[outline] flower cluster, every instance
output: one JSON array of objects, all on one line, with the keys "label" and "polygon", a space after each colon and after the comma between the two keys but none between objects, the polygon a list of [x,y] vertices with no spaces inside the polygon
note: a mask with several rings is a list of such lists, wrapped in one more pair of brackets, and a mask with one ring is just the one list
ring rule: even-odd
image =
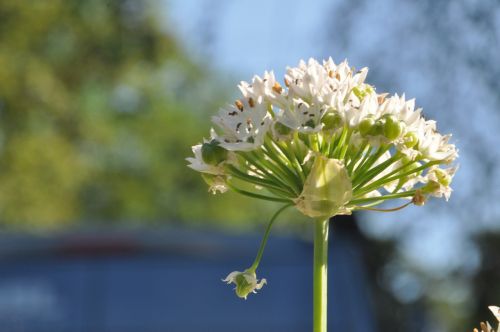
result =
[{"label": "flower cluster", "polygon": [[489,308],[499,322],[498,327],[496,331],[494,329],[489,323],[490,322],[481,322],[480,325],[480,330],[476,329],[472,330],[475,332],[500,332],[500,307],[494,306],[489,306]]},{"label": "flower cluster", "polygon": [[216,127],[202,144],[193,146],[194,158],[188,158],[190,167],[202,173],[212,192],[224,192],[229,189],[256,198],[294,204],[299,211],[310,217],[317,218],[349,213],[359,209],[371,209],[388,200],[403,198],[417,205],[423,205],[429,196],[449,198],[451,191],[450,184],[456,170],[452,163],[457,157],[457,149],[449,141],[451,135],[443,135],[437,132],[435,121],[425,119],[420,109],[415,109],[415,102],[402,96],[377,93],[374,87],[366,83],[367,68],[356,71],[345,61],[337,65],[330,59],[321,63],[311,58],[307,63],[302,60],[297,67],[287,68],[283,84],[279,83],[272,72],[265,72],[262,77],[255,76],[250,83],[240,82],[241,98],[223,108],[212,119]]}]

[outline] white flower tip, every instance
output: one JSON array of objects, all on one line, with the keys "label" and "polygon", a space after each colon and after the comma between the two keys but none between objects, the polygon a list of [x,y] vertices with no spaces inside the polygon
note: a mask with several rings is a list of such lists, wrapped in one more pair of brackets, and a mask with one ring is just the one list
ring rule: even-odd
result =
[{"label": "white flower tip", "polygon": [[494,315],[499,322],[500,322],[500,307],[496,306],[490,306],[488,307],[490,310]]}]

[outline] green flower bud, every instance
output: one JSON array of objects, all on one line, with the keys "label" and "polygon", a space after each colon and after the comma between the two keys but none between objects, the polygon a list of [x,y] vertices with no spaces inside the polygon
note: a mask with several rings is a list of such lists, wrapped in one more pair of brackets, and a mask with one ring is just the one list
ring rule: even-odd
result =
[{"label": "green flower bud", "polygon": [[203,161],[207,164],[215,166],[222,162],[226,160],[227,156],[227,150],[219,146],[219,142],[215,140],[210,141],[212,142],[204,143],[202,145],[201,152]]},{"label": "green flower bud", "polygon": [[383,135],[384,131],[385,123],[385,119],[378,119],[371,128],[369,134],[370,135],[374,136]]},{"label": "green flower bud", "polygon": [[383,131],[385,137],[392,141],[400,136],[402,132],[402,126],[401,122],[397,120],[398,119],[391,115],[387,115],[389,116],[385,116],[385,122],[384,126]]},{"label": "green flower bud", "polygon": [[324,126],[323,127],[324,130],[331,130],[336,129],[342,126],[343,124],[343,120],[341,116],[336,112],[330,112],[325,114],[321,120]]},{"label": "green flower bud", "polygon": [[284,136],[286,136],[290,134],[292,130],[290,128],[279,122],[276,122],[274,125],[275,132],[279,135]]},{"label": "green flower bud", "polygon": [[352,197],[352,184],[344,165],[341,160],[328,158],[322,155],[317,155],[312,166],[310,173],[306,179],[302,192],[295,202],[298,210],[305,215],[313,218],[322,217],[329,217],[338,214],[351,213],[345,207]]},{"label": "green flower bud", "polygon": [[404,143],[407,148],[412,148],[417,146],[419,141],[417,136],[416,133],[412,132],[407,132],[409,133],[405,134],[404,139],[405,143]]},{"label": "green flower bud", "polygon": [[362,136],[365,136],[369,134],[373,125],[374,125],[375,121],[372,117],[365,117],[359,124],[359,128],[358,126],[359,131]]}]

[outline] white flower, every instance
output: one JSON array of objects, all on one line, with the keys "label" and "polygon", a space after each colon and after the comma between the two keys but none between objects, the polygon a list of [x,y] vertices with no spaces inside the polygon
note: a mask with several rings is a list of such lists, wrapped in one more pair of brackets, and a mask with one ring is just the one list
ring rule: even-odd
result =
[{"label": "white flower", "polygon": [[266,279],[257,280],[255,272],[251,270],[246,270],[242,272],[238,271],[231,272],[223,281],[229,284],[233,283],[236,285],[235,290],[238,297],[246,299],[250,293],[256,293],[256,290],[260,290],[267,282]]},{"label": "white flower", "polygon": [[435,165],[428,170],[427,174],[422,181],[427,182],[427,185],[423,187],[423,192],[431,195],[438,198],[443,197],[448,201],[451,194],[452,190],[450,186],[452,179],[458,167],[451,167],[444,169],[440,168]]},{"label": "white flower", "polygon": [[285,76],[285,82],[289,90],[287,94],[293,98],[300,98],[308,103],[321,103],[325,102],[327,96],[331,93],[334,88],[334,83],[336,86],[339,82],[334,82],[334,78],[330,77],[329,73],[326,68],[315,60],[311,58],[307,63],[301,60],[298,67],[288,67]]},{"label": "white flower", "polygon": [[319,132],[322,128],[321,119],[322,115],[327,111],[327,106],[320,107],[317,105],[311,105],[299,98],[291,100],[286,109],[279,109],[277,116],[277,121],[294,130],[305,133]]},{"label": "white flower", "polygon": [[272,121],[271,115],[267,112],[267,104],[264,102],[259,102],[251,98],[246,99],[237,100],[234,105],[230,105],[220,110],[218,115],[212,118],[213,123],[217,124],[223,131],[222,135],[218,138],[221,146],[230,151],[247,151],[255,149],[259,147],[263,144],[264,137],[267,132]]},{"label": "white flower", "polygon": [[447,143],[452,135],[442,135],[436,131],[436,121],[429,120],[425,122],[421,121],[418,136],[418,150],[424,158],[431,160],[442,160],[448,163],[457,158],[458,152],[455,145]]},{"label": "white flower", "polygon": [[490,310],[494,315],[500,324],[500,307],[496,306],[490,306],[488,307]]},{"label": "white flower", "polygon": [[238,87],[240,90],[244,98],[252,98],[259,103],[263,102],[264,99],[270,102],[278,103],[278,105],[282,105],[286,104],[286,98],[285,91],[276,79],[274,73],[266,71],[262,78],[256,75],[253,78],[251,83],[246,82],[242,81]]},{"label": "white flower", "polygon": [[378,97],[376,93],[371,93],[365,96],[360,103],[356,95],[352,93],[348,102],[344,104],[342,101],[337,101],[337,109],[341,111],[341,113],[345,113],[345,118],[347,123],[352,127],[357,127],[362,120],[367,117],[378,118],[379,116],[379,112]]}]

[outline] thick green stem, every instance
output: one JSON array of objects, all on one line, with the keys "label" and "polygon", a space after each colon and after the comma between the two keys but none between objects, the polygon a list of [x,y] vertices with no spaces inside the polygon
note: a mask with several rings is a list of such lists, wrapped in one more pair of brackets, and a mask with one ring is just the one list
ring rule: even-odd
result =
[{"label": "thick green stem", "polygon": [[313,281],[313,332],[327,332],[327,276],[328,254],[328,235],[329,219],[324,220],[315,220],[314,252]]}]

